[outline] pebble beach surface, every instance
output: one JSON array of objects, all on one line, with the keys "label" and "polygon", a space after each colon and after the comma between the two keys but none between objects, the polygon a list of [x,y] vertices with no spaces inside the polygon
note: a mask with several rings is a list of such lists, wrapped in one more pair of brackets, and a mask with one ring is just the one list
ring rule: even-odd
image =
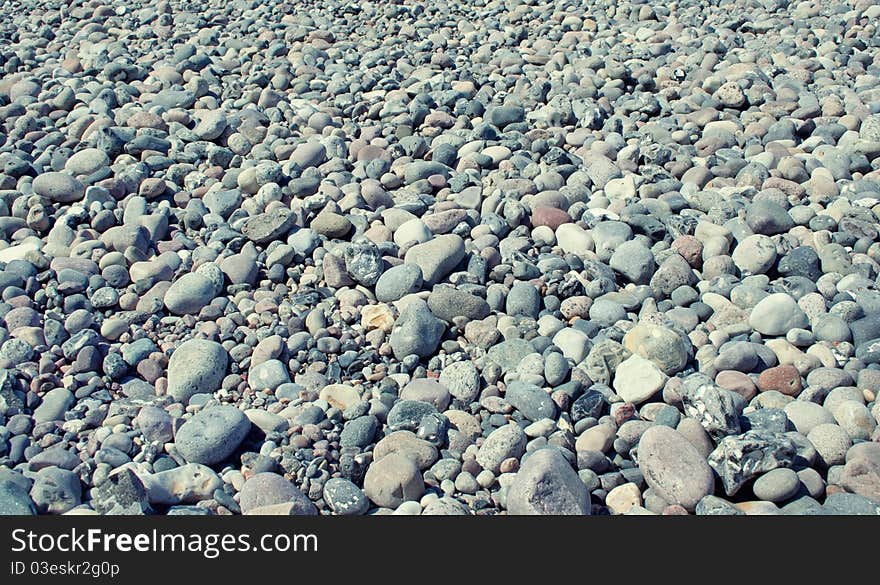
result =
[{"label": "pebble beach surface", "polygon": [[880,4],[873,0],[820,1],[456,0],[452,2],[15,0],[0,13],[0,514],[402,515],[603,514],[789,515],[880,514],[880,32]]}]

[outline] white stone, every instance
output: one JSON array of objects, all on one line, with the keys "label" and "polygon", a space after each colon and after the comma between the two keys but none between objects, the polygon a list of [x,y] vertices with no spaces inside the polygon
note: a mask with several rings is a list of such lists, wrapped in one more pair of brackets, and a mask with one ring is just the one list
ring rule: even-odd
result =
[{"label": "white stone", "polygon": [[646,401],[663,388],[667,377],[653,362],[634,353],[630,358],[621,363],[616,370],[613,385],[615,392],[626,401],[636,404],[640,404]]}]

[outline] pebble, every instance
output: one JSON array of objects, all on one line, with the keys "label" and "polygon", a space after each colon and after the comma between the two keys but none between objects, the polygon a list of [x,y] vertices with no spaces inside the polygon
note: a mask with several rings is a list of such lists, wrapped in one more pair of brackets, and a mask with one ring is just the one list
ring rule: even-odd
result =
[{"label": "pebble", "polygon": [[617,368],[614,379],[614,390],[624,401],[638,405],[648,400],[663,388],[668,377],[653,362],[638,355],[634,354],[620,364]]},{"label": "pebble", "polygon": [[799,492],[800,484],[800,479],[797,473],[791,469],[785,468],[779,468],[770,471],[757,479],[754,484],[753,489],[755,496],[761,500],[769,502],[780,503],[790,499]]},{"label": "pebble", "polygon": [[423,276],[420,266],[409,264],[403,264],[391,268],[382,273],[375,285],[375,290],[376,298],[382,302],[391,302],[396,301],[411,293],[417,292],[422,289],[423,281]]},{"label": "pebble", "polygon": [[405,502],[418,500],[424,492],[425,488],[424,483],[418,468],[412,459],[401,453],[392,453],[370,465],[364,479],[364,493],[375,504],[381,507],[395,508]]},{"label": "pebble", "polygon": [[416,300],[403,309],[395,323],[389,341],[393,352],[398,359],[402,359],[409,355],[415,355],[422,357],[432,354],[437,347],[444,330],[443,322],[436,318],[424,301]]},{"label": "pebble", "polygon": [[808,327],[807,316],[792,297],[784,293],[770,294],[760,301],[752,310],[749,317],[749,323],[752,328],[765,335],[774,336],[786,335],[791,329]]},{"label": "pebble", "polygon": [[550,447],[533,452],[518,471],[509,489],[507,497],[507,511],[513,515],[591,515],[591,497],[585,485],[563,456],[556,450]]},{"label": "pebble", "polygon": [[356,484],[345,478],[332,478],[324,484],[323,494],[323,498],[334,514],[339,515],[362,515],[366,513],[369,508],[369,501],[363,491]]},{"label": "pebble", "polygon": [[225,460],[234,453],[251,429],[251,423],[243,412],[232,406],[214,406],[199,412],[181,426],[175,436],[175,444],[178,451],[187,462],[211,465]]},{"label": "pebble", "polygon": [[193,395],[213,392],[219,388],[224,377],[229,361],[229,355],[222,345],[212,341],[200,339],[192,339],[183,343],[175,349],[168,362],[168,394],[177,401],[186,403]]},{"label": "pebble", "polygon": [[514,424],[506,424],[491,432],[477,453],[476,460],[485,470],[498,474],[503,462],[511,458],[519,459],[525,451],[528,438],[521,428]]},{"label": "pebble", "polygon": [[[869,445],[877,443],[880,330],[878,283],[880,115],[877,111],[875,5],[731,1],[721,8],[700,5],[588,4],[563,11],[551,3],[458,3],[453,12],[387,3],[294,5],[281,15],[268,3],[192,7],[170,0],[151,12],[116,4],[65,7],[61,20],[27,0],[13,18],[0,76],[0,475],[1,507],[32,513],[115,514],[367,514],[495,515],[504,513],[745,514],[874,513],[878,479]],[[655,427],[679,434],[704,465],[685,482],[653,487],[641,467]],[[284,497],[243,505],[264,473]],[[719,480],[708,485],[706,464]]]},{"label": "pebble", "polygon": [[652,426],[642,436],[638,444],[639,457],[638,464],[648,486],[667,502],[680,505],[689,511],[693,512],[701,499],[714,492],[715,478],[704,456],[698,452],[684,436],[675,430],[664,426]]},{"label": "pebble", "polygon": [[33,182],[33,190],[35,194],[46,198],[52,201],[64,204],[76,202],[82,199],[84,195],[84,188],[83,184],[71,175],[60,172],[46,172],[36,177]]},{"label": "pebble", "polygon": [[424,282],[429,285],[437,284],[453,270],[465,256],[465,246],[462,237],[452,234],[438,236],[430,241],[411,247],[407,252],[404,259],[405,264],[418,266],[422,271]]},{"label": "pebble", "polygon": [[846,453],[852,443],[849,435],[843,428],[835,424],[828,423],[825,423],[814,426],[807,435],[808,440],[815,448],[818,454],[818,459],[824,466],[829,467],[842,464],[845,462]]},{"label": "pebble", "polygon": [[292,507],[288,515],[317,515],[317,509],[304,493],[288,480],[278,474],[269,472],[262,472],[254,475],[245,482],[240,492],[240,504],[242,512],[247,515],[261,508],[283,504],[288,504]]},{"label": "pebble", "polygon": [[78,476],[72,471],[55,467],[47,467],[38,471],[34,477],[34,483],[30,490],[30,496],[39,513],[59,515],[69,511],[80,504],[82,499],[82,487]]}]

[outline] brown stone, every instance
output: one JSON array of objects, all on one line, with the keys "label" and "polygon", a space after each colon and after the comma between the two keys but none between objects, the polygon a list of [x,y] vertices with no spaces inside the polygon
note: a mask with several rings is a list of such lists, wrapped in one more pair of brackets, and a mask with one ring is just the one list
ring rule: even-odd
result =
[{"label": "brown stone", "polygon": [[763,371],[759,376],[757,381],[757,385],[760,391],[765,392],[774,390],[789,396],[797,396],[802,391],[802,384],[800,374],[796,367],[792,365],[780,365]]},{"label": "brown stone", "polygon": [[841,486],[847,490],[880,503],[880,463],[865,457],[856,457],[847,462],[844,468],[840,481]]},{"label": "brown stone", "polygon": [[364,482],[364,491],[368,498],[378,506],[390,508],[395,508],[405,501],[418,500],[424,493],[424,483],[418,468],[412,459],[400,453],[392,453],[379,460],[372,463],[368,469]]},{"label": "brown stone", "polygon": [[552,207],[541,206],[543,207],[536,207],[532,212],[531,219],[533,227],[544,226],[549,227],[555,231],[561,224],[571,223],[572,219],[566,211]]},{"label": "brown stone", "polygon": [[702,255],[703,247],[702,243],[693,236],[686,235],[679,237],[672,242],[671,247],[679,253],[687,261],[689,265],[696,268],[700,266],[702,262]]}]

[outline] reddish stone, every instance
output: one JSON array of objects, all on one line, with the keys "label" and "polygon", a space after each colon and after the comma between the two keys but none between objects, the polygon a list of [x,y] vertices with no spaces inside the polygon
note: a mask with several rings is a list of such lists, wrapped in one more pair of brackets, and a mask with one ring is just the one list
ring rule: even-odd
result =
[{"label": "reddish stone", "polygon": [[428,184],[432,187],[436,189],[441,189],[447,186],[447,180],[443,175],[439,174],[434,174],[436,175],[431,175],[427,178]]},{"label": "reddish stone", "polygon": [[683,507],[677,504],[667,506],[662,512],[662,515],[688,515],[687,510]]},{"label": "reddish stone", "polygon": [[570,407],[571,403],[571,396],[567,393],[558,389],[551,394],[551,398],[561,411],[568,411]]},{"label": "reddish stone", "polygon": [[791,365],[780,365],[766,370],[761,373],[758,378],[757,383],[758,388],[763,392],[775,390],[790,396],[797,396],[802,391],[802,384],[800,375],[797,369]]},{"label": "reddish stone", "polygon": [[702,255],[703,245],[694,237],[686,234],[675,239],[671,245],[672,249],[676,250],[692,267],[699,267],[702,263]]},{"label": "reddish stone", "polygon": [[569,214],[565,211],[557,208],[544,206],[546,207],[537,207],[532,211],[531,222],[534,227],[545,226],[555,230],[561,225],[567,223],[571,223],[572,220]]},{"label": "reddish stone", "polygon": [[154,177],[151,177],[144,180],[139,187],[139,194],[149,200],[153,199],[162,195],[166,189],[166,185],[163,179]]},{"label": "reddish stone", "polygon": [[841,486],[847,490],[873,500],[880,502],[880,461],[870,459],[866,457],[861,457],[857,456],[846,463],[840,481]]},{"label": "reddish stone", "polygon": [[148,382],[155,384],[158,379],[163,375],[164,371],[161,365],[155,361],[147,359],[139,362],[136,367],[136,370],[141,377]]},{"label": "reddish stone", "polygon": [[500,473],[515,473],[519,468],[519,462],[516,458],[512,457],[501,462],[500,469]]},{"label": "reddish stone", "polygon": [[749,376],[741,372],[732,370],[725,370],[720,372],[716,375],[715,382],[719,386],[725,389],[735,392],[740,395],[747,401],[751,400],[757,393],[755,385]]}]

